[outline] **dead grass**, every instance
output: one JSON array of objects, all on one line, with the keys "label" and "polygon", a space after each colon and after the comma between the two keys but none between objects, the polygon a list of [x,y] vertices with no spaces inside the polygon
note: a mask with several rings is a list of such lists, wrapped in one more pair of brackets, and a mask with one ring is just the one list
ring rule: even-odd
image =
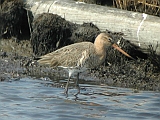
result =
[{"label": "dead grass", "polygon": [[103,5],[112,6],[116,8],[127,10],[131,11],[140,12],[146,13],[151,15],[160,16],[160,0],[105,0],[107,1],[103,0],[76,0],[74,1],[84,2],[90,4],[94,4]]},{"label": "dead grass", "polygon": [[153,15],[160,16],[160,0],[113,0],[113,6],[117,8],[128,10],[139,12],[142,12],[147,13]]}]

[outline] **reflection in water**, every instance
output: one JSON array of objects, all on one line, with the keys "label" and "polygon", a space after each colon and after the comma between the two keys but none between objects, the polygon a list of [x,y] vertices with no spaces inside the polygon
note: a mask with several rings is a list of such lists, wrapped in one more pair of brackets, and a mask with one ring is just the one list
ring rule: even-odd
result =
[{"label": "reflection in water", "polygon": [[16,119],[25,120],[23,119],[30,120],[28,119],[37,120],[45,120],[43,119],[52,120],[73,120],[78,119],[80,120],[85,119],[89,120],[110,119],[121,119],[125,120],[132,119],[160,119],[160,93],[156,92],[145,91],[141,91],[136,93],[131,89],[111,87],[104,85],[96,85],[90,84],[86,82],[85,84],[81,84],[81,94],[79,94],[77,98],[73,95],[76,91],[75,87],[70,86],[69,94],[67,98],[63,93],[64,90],[63,85],[67,80],[60,80],[60,84],[58,81],[54,81],[54,82],[49,79],[41,79],[41,80],[30,78],[23,78],[17,81],[1,82],[0,83],[0,119],[4,120],[5,119],[12,119],[12,120]]}]

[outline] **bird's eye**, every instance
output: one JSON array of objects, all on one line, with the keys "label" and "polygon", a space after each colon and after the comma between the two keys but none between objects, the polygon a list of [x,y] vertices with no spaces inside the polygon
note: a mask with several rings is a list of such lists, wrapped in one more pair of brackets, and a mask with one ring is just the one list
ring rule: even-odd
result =
[{"label": "bird's eye", "polygon": [[108,38],[108,39],[111,43],[112,39],[112,38]]}]

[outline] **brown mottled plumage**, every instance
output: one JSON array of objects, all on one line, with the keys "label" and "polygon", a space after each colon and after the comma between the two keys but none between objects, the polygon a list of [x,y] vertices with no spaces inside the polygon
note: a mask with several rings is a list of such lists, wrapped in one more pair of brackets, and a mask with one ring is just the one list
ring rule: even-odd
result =
[{"label": "brown mottled plumage", "polygon": [[68,92],[68,86],[70,78],[73,73],[77,73],[77,78],[76,85],[78,89],[78,93],[76,95],[79,93],[80,93],[80,89],[78,83],[77,83],[79,79],[79,73],[89,68],[93,68],[98,66],[104,62],[106,57],[106,51],[107,47],[111,46],[111,45],[124,54],[129,57],[132,58],[131,56],[126,53],[115,44],[112,44],[112,40],[108,34],[106,33],[100,33],[96,38],[94,44],[90,42],[84,42],[72,44],[61,48],[57,50],[45,55],[40,57],[41,59],[37,61],[41,64],[47,64],[51,66],[52,67],[61,67],[67,69],[67,70],[69,73],[69,78],[65,89],[66,95]]}]

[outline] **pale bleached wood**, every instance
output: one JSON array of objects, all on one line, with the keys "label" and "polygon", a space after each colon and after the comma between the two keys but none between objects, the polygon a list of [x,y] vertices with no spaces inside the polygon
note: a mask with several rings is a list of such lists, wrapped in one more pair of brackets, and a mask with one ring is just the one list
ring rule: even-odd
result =
[{"label": "pale bleached wood", "polygon": [[[101,31],[103,31],[107,29],[113,32],[123,32],[124,34],[124,38],[128,40],[136,45],[138,45],[138,44],[140,40],[140,47],[146,52],[145,50],[149,47],[147,46],[151,44],[155,47],[154,48],[158,45],[160,46],[160,18],[155,16],[149,15],[148,14],[146,19],[142,25],[139,32],[139,40],[138,42],[137,33],[138,27],[143,18],[142,13],[127,11],[109,7],[91,4],[79,3],[74,2],[76,1],[68,0],[43,0],[45,1],[37,0],[24,0],[26,3],[27,9],[29,9],[33,12],[34,16],[38,15],[38,14],[50,12],[49,13],[57,14],[69,21],[73,22],[74,23],[81,24],[84,22],[91,22],[98,26],[99,27]],[[160,47],[158,47],[157,50],[157,54],[160,54]]]}]

